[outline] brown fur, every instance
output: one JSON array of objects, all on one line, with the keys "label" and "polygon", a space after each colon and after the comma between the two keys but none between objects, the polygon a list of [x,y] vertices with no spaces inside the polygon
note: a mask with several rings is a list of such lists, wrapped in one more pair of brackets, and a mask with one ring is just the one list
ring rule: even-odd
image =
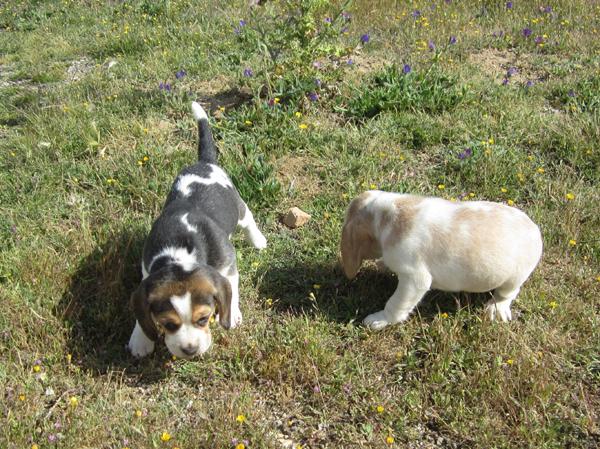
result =
[{"label": "brown fur", "polygon": [[348,209],[344,226],[343,225],[341,244],[341,264],[345,274],[348,279],[353,279],[356,275],[364,259],[375,258],[380,251],[379,245],[373,234],[372,225],[372,220],[369,213],[364,208],[366,201],[370,196],[369,192],[365,192],[351,202]]},{"label": "brown fur", "polygon": [[[181,279],[164,281],[156,281],[152,283],[146,297],[146,287],[143,281],[131,297],[131,303],[137,319],[148,338],[157,341],[160,332],[155,322],[164,323],[171,321],[180,325],[181,321],[170,304],[170,298],[174,296],[182,296],[188,292],[192,295],[193,318],[197,320],[213,312],[211,304],[213,296],[220,314],[219,321],[226,328],[230,328],[230,308],[232,292],[229,281],[218,273],[205,273],[198,270]],[[166,302],[164,309],[152,314],[151,307],[156,310],[157,305]]]}]

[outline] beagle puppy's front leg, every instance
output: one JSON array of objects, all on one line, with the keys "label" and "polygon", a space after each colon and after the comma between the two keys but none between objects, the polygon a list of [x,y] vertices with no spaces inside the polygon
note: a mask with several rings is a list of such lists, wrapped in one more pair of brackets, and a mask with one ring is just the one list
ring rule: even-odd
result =
[{"label": "beagle puppy's front leg", "polygon": [[398,323],[406,320],[415,307],[429,289],[431,284],[431,276],[428,276],[423,273],[417,276],[413,274],[397,273],[398,284],[394,293],[387,302],[383,310],[369,315],[364,319],[363,323],[372,330],[379,330],[389,325]]}]

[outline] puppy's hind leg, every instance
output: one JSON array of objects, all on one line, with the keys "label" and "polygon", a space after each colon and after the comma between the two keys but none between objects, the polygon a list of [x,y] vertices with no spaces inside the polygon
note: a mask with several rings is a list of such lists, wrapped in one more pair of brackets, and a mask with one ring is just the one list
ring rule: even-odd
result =
[{"label": "puppy's hind leg", "polygon": [[406,320],[414,308],[429,289],[431,282],[431,278],[429,275],[417,277],[413,274],[408,275],[400,273],[398,276],[398,285],[394,293],[387,302],[384,309],[380,311],[367,316],[363,322],[366,326],[377,331],[389,325],[398,323]]},{"label": "puppy's hind leg", "polygon": [[259,249],[263,249],[267,247],[267,240],[258,228],[252,213],[245,203],[242,202],[241,209],[240,217],[238,224],[243,230],[245,234],[247,240],[249,240],[255,248]]},{"label": "puppy's hind leg", "polygon": [[510,286],[503,286],[496,289],[493,293],[493,298],[486,303],[485,311],[488,317],[491,321],[495,321],[498,317],[501,321],[506,322],[512,320],[511,304],[518,294],[520,290],[520,286],[515,288],[513,284]]}]

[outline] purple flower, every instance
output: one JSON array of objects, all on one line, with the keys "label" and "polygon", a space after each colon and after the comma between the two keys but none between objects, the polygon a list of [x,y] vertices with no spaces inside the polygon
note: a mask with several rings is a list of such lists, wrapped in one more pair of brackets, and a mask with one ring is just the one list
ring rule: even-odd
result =
[{"label": "purple flower", "polygon": [[176,79],[180,79],[184,77],[187,74],[185,70],[181,69],[183,70],[179,70],[176,74],[175,73]]},{"label": "purple flower", "polygon": [[348,64],[346,65],[352,65],[354,63],[352,59],[348,59],[346,63]]},{"label": "purple flower", "polygon": [[10,230],[12,234],[16,234],[17,233],[17,229],[16,225],[12,224],[10,228]]},{"label": "purple flower", "polygon": [[170,84],[161,82],[159,85],[159,89],[162,90],[166,90],[164,91],[170,92],[171,90],[171,86]]},{"label": "purple flower", "polygon": [[247,77],[251,77],[253,76],[253,72],[251,68],[245,68],[243,72],[243,76]]},{"label": "purple flower", "polygon": [[512,9],[513,5],[513,3],[514,2],[510,1],[506,3],[506,9]]},{"label": "purple flower", "polygon": [[534,41],[535,43],[535,44],[539,45],[539,44],[543,43],[543,37],[539,36],[537,36]]},{"label": "purple flower", "polygon": [[533,86],[534,84],[534,82],[530,80],[527,81],[525,86],[528,88]]},{"label": "purple flower", "polygon": [[60,429],[62,426],[61,422],[60,421],[56,421],[54,424],[54,428],[56,429]]},{"label": "purple flower", "polygon": [[504,78],[502,82],[502,85],[507,85],[509,81],[508,78]]},{"label": "purple flower", "polygon": [[367,33],[361,36],[360,40],[363,44],[369,42],[370,38],[369,34]]},{"label": "purple flower", "polygon": [[348,12],[345,11],[341,13],[342,17],[346,20],[350,20],[351,16]]},{"label": "purple flower", "polygon": [[321,81],[320,79],[315,79],[314,82],[317,87],[321,87],[322,82]]},{"label": "purple flower", "polygon": [[344,393],[349,394],[350,394],[352,390],[352,386],[349,382],[342,385],[342,390],[343,388]]},{"label": "purple flower", "polygon": [[457,155],[458,159],[463,160],[471,156],[472,154],[472,149],[470,148],[466,148],[465,150],[461,152]]},{"label": "purple flower", "polygon": [[429,40],[428,43],[428,47],[430,51],[435,51],[436,48],[434,42],[431,40]]},{"label": "purple flower", "polygon": [[314,61],[312,65],[313,65],[314,68],[319,69],[321,68],[321,64],[322,65],[320,61]]},{"label": "purple flower", "polygon": [[416,19],[417,17],[418,19],[421,15],[421,14],[420,10],[415,10],[414,12],[413,10],[412,17]]},{"label": "purple flower", "polygon": [[308,94],[308,98],[312,101],[318,101],[319,97],[319,96],[316,92],[312,92]]},{"label": "purple flower", "polygon": [[326,17],[324,20],[325,23],[330,24],[331,24],[333,20],[332,19],[331,17]]},{"label": "purple flower", "polygon": [[450,36],[449,40],[449,44],[453,45],[456,44],[457,40],[455,36]]},{"label": "purple flower", "polygon": [[320,393],[321,391],[320,387],[317,385],[316,384],[313,388],[313,392],[316,393]]},{"label": "purple flower", "polygon": [[569,90],[568,94],[567,95],[572,98],[574,98],[576,95],[574,91],[573,90]]},{"label": "purple flower", "polygon": [[532,30],[529,28],[524,28],[522,31],[523,36],[527,38],[528,37],[532,34]]},{"label": "purple flower", "polygon": [[346,26],[342,28],[340,32],[342,34],[344,34],[348,32],[348,27]]},{"label": "purple flower", "polygon": [[242,20],[239,21],[239,26],[242,27],[246,26],[246,21],[242,19]]},{"label": "purple flower", "polygon": [[48,442],[53,443],[57,440],[57,436],[54,434],[49,434],[47,438],[48,440]]},{"label": "purple flower", "polygon": [[547,6],[542,8],[542,12],[547,13],[547,14],[552,12],[552,8],[551,6]]},{"label": "purple flower", "polygon": [[409,64],[405,64],[403,67],[403,73],[406,74],[410,73],[411,71],[412,70],[410,65]]},{"label": "purple flower", "polygon": [[507,77],[511,77],[517,73],[518,73],[518,70],[514,67],[509,67],[508,71],[507,72]]}]

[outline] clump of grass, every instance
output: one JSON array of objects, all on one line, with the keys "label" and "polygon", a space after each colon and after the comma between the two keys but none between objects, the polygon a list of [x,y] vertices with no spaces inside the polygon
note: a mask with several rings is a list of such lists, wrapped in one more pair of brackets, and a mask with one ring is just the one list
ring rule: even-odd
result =
[{"label": "clump of grass", "polygon": [[460,104],[464,99],[467,92],[465,86],[460,86],[457,78],[444,73],[433,65],[427,72],[413,72],[409,64],[401,68],[392,64],[376,74],[359,88],[355,88],[349,99],[340,108],[346,116],[355,119],[371,118],[384,111],[423,111],[429,114],[437,114],[451,110]]}]

